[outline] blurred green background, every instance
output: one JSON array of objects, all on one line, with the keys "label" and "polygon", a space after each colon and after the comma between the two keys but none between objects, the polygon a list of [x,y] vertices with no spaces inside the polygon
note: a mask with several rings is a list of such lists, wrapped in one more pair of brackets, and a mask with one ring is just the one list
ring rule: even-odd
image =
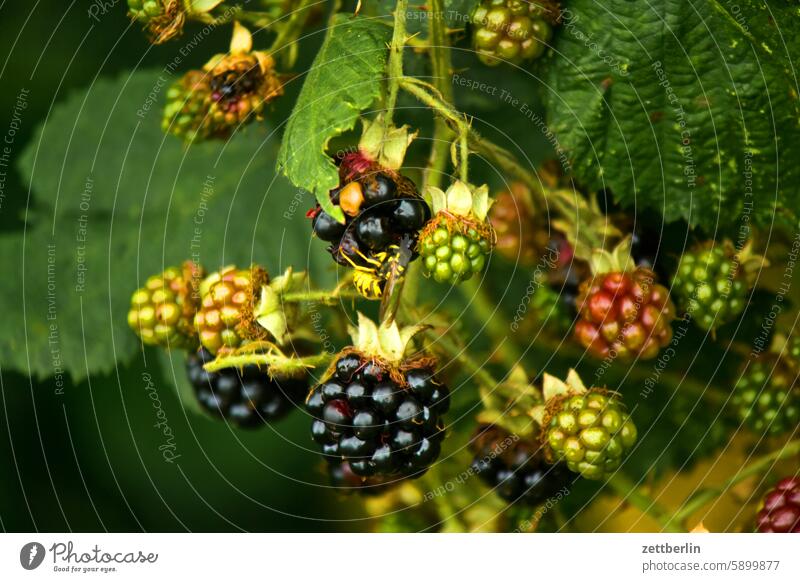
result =
[{"label": "blurred green background", "polygon": [[[344,511],[335,493],[314,484],[326,484],[316,453],[309,448],[304,415],[296,414],[276,427],[254,432],[235,432],[225,425],[184,410],[169,376],[183,373],[182,360],[158,362],[157,352],[146,352],[127,365],[76,384],[64,375],[63,395],[56,395],[55,378],[33,380],[0,364],[0,530],[217,531],[255,530],[272,531],[339,530],[351,528],[352,510]],[[100,2],[45,0],[36,3],[10,2],[0,3],[0,54],[5,55],[0,71],[0,132],[6,134],[20,92],[27,89],[26,104],[12,145],[0,215],[0,237],[20,237],[30,193],[16,167],[36,128],[58,104],[79,89],[127,70],[162,66],[174,57],[175,46],[150,47],[139,27],[127,20],[125,2]],[[152,425],[158,420],[146,390],[146,373],[150,376],[175,437],[177,463],[165,462],[159,448],[165,439]],[[202,65],[209,55],[227,49],[229,29],[213,31],[200,50],[187,56],[181,69]],[[9,284],[18,285],[19,257],[3,257]],[[303,445],[282,447],[284,439]],[[4,305],[4,309],[20,310],[18,305]],[[30,196],[31,207],[37,204],[35,193]],[[67,336],[65,342],[82,341]],[[98,18],[89,17],[90,7]]]}]

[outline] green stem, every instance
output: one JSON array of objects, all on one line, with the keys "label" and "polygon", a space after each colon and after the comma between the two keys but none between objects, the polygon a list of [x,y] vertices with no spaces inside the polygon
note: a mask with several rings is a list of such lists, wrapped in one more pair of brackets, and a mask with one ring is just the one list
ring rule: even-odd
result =
[{"label": "green stem", "polygon": [[[453,102],[452,85],[450,81],[452,68],[451,63],[449,42],[444,17],[444,0],[431,0],[430,5],[429,38],[433,84],[446,101]],[[452,139],[453,133],[445,120],[440,116],[435,116],[431,152],[425,172],[423,181],[425,186],[439,187],[447,165],[449,143]]]},{"label": "green stem", "polygon": [[334,305],[338,303],[343,299],[356,299],[361,297],[357,292],[351,289],[344,289],[340,287],[332,291],[322,290],[316,290],[291,292],[280,295],[281,302],[318,302],[325,305]]},{"label": "green stem", "polygon": [[291,375],[315,367],[326,365],[330,362],[333,356],[326,353],[304,357],[288,357],[279,354],[261,353],[248,353],[218,357],[204,366],[205,371],[213,372],[228,368],[241,368],[245,366],[254,365],[268,368],[271,373]]},{"label": "green stem", "polygon": [[282,23],[278,32],[270,48],[270,53],[274,54],[288,47],[291,49],[286,57],[286,66],[289,67],[293,66],[297,57],[297,46],[296,42],[302,30],[303,26],[311,11],[308,7],[316,0],[301,0],[286,22]]},{"label": "green stem", "polygon": [[[406,78],[401,82],[401,87],[438,113],[447,123],[451,125],[459,136],[466,136],[468,149],[483,155],[491,160],[506,173],[527,185],[530,190],[530,197],[524,201],[532,212],[537,212],[534,197],[547,200],[571,224],[577,221],[577,215],[582,215],[583,221],[589,224],[607,220],[602,216],[593,216],[588,204],[582,204],[575,193],[561,189],[555,189],[544,192],[541,183],[536,176],[520,164],[511,152],[480,136],[471,126],[466,117],[441,95],[437,88],[418,79]],[[591,228],[580,228],[575,233],[581,237],[580,242],[588,248],[603,248],[602,231]]]},{"label": "green stem", "polygon": [[385,105],[385,127],[391,127],[394,111],[396,104],[400,83],[404,77],[403,68],[403,56],[406,39],[406,21],[408,5],[408,0],[397,0],[394,15],[394,26],[387,68],[387,83],[388,87]]},{"label": "green stem", "polygon": [[509,333],[510,329],[503,323],[503,318],[499,316],[499,306],[490,299],[485,286],[482,285],[474,278],[460,284],[458,288],[470,305],[470,311],[475,314],[477,319],[485,324],[485,328],[504,365],[510,369],[522,362],[522,354]]},{"label": "green stem", "polygon": [[720,487],[711,487],[700,490],[688,498],[675,514],[671,521],[677,523],[682,523],[703,506],[719,497],[736,484],[751,476],[762,473],[772,464],[784,458],[800,453],[800,438],[788,443],[783,447],[751,462],[747,466],[742,468],[731,477]]},{"label": "green stem", "polygon": [[643,493],[635,486],[633,482],[620,472],[616,472],[607,482],[611,489],[615,491],[621,498],[658,522],[665,531],[673,533],[686,533],[684,530],[673,524],[674,520],[672,516],[649,496]]}]

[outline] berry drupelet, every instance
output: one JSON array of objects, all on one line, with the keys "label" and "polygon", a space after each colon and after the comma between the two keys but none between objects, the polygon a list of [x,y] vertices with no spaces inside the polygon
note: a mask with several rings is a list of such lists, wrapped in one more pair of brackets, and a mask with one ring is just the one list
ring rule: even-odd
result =
[{"label": "berry drupelet", "polygon": [[594,387],[587,389],[576,373],[571,371],[565,383],[545,373],[543,388],[545,404],[538,408],[534,417],[541,420],[542,432],[541,438],[550,461],[562,461],[572,471],[590,480],[600,480],[608,477],[619,468],[624,458],[633,448],[637,439],[637,430],[618,394]]},{"label": "berry drupelet", "polygon": [[460,181],[456,181],[448,189],[446,193],[435,187],[429,190],[433,204],[434,217],[425,226],[419,237],[418,250],[423,259],[423,272],[438,282],[454,285],[483,271],[496,240],[495,232],[487,219],[490,203],[488,197],[488,188],[484,186],[474,189]]},{"label": "berry drupelet", "polygon": [[741,264],[732,245],[728,242],[716,243],[711,241],[688,251],[682,255],[673,279],[673,288],[679,304],[684,311],[691,315],[693,321],[703,329],[712,330],[736,318],[744,309],[749,288],[746,266]]},{"label": "berry drupelet", "polygon": [[233,350],[250,340],[265,339],[268,335],[266,330],[255,323],[253,313],[262,286],[270,281],[266,271],[256,265],[248,269],[238,269],[234,267],[228,267],[208,277],[202,284],[202,293],[201,306],[194,319],[201,344],[214,355]]},{"label": "berry drupelet", "polygon": [[340,208],[345,218],[343,225],[318,205],[308,213],[315,236],[330,244],[328,249],[336,263],[372,275],[378,288],[372,288],[368,294],[363,287],[357,285],[358,290],[368,298],[380,297],[385,283],[385,265],[398,258],[402,253],[402,247],[407,247],[408,260],[415,258],[413,251],[419,231],[430,218],[430,210],[419,194],[413,182],[398,172],[381,166],[371,161],[360,152],[344,155],[339,161],[340,186],[330,192],[331,203]]},{"label": "berry drupelet", "polygon": [[268,103],[283,94],[283,87],[274,70],[274,60],[268,54],[257,51],[239,51],[212,58],[203,69],[189,71],[168,89],[162,120],[162,129],[190,142],[214,138],[225,139],[240,127],[254,120],[261,119]]},{"label": "berry drupelet", "polygon": [[577,301],[579,309],[579,319],[575,328],[575,335],[580,344],[597,358],[614,357],[629,359],[637,357],[644,359],[654,358],[662,347],[669,343],[672,337],[671,323],[675,317],[675,309],[666,288],[655,282],[655,274],[648,269],[640,267],[631,272],[616,271],[597,275],[581,284]]}]

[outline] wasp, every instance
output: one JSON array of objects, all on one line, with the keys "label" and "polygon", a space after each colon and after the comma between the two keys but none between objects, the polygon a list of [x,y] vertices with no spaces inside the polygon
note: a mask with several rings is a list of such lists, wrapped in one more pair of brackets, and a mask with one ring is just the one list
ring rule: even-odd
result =
[{"label": "wasp", "polygon": [[353,282],[358,292],[367,299],[386,299],[391,296],[395,287],[403,278],[407,267],[413,256],[412,250],[413,242],[410,237],[406,236],[401,241],[399,245],[391,245],[385,250],[366,257],[358,248],[350,250],[364,262],[359,264],[350,257],[348,253],[342,253],[342,257],[354,268]]}]

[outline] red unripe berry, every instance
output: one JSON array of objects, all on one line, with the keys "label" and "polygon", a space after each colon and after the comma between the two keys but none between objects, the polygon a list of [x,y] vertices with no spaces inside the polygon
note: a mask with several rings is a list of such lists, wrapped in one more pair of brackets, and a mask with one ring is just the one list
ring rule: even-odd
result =
[{"label": "red unripe berry", "polygon": [[591,353],[600,359],[610,355],[624,359],[636,357],[647,359],[655,357],[660,349],[672,339],[671,321],[675,318],[675,309],[669,297],[667,289],[655,282],[655,274],[647,268],[639,268],[630,273],[614,272],[601,274],[581,284],[578,302],[580,318],[575,328],[575,338]]}]

